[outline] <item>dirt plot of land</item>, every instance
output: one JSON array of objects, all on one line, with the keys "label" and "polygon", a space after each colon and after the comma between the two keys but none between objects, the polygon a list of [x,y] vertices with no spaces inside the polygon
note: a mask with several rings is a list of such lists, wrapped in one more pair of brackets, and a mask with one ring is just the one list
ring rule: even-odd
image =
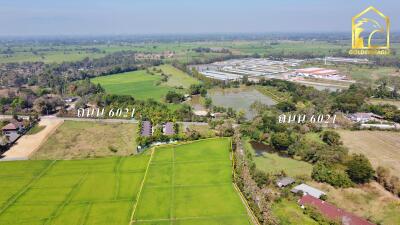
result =
[{"label": "dirt plot of land", "polygon": [[350,152],[359,153],[363,153],[369,158],[371,162],[374,167],[382,166],[390,168],[394,174],[400,174],[400,133],[396,132],[376,131],[344,131],[339,131],[342,138],[344,145],[349,148]]},{"label": "dirt plot of land", "polygon": [[18,139],[16,143],[9,150],[3,154],[5,159],[26,159],[37,150],[40,148],[40,147],[47,139],[64,121],[60,119],[43,119],[39,122],[39,126],[44,128],[37,133],[30,135],[25,135]]},{"label": "dirt plot of land", "polygon": [[136,145],[135,141],[136,135],[136,124],[109,123],[74,121],[65,121],[63,125],[58,128],[54,133],[31,158],[34,159],[75,159],[118,155],[121,156],[135,154],[136,152]]}]

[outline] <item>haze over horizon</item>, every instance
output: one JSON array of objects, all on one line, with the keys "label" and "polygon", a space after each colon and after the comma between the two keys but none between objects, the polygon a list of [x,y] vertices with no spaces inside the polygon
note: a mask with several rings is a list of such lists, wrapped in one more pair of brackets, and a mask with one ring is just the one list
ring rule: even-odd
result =
[{"label": "haze over horizon", "polygon": [[349,32],[351,28],[351,17],[360,12],[369,6],[374,6],[391,18],[391,31],[399,31],[400,17],[400,2],[394,0],[376,1],[347,1],[343,0],[333,1],[303,0],[305,1],[285,0],[281,1],[251,0],[246,1],[230,0],[210,1],[212,0],[194,1],[190,2],[182,0],[139,0],[135,1],[123,0],[108,1],[104,0],[71,0],[67,1],[37,0],[33,2],[26,0],[2,0],[0,6],[0,36],[26,36],[49,35],[53,36],[70,35],[127,35],[150,34],[190,34],[213,33],[255,33],[292,32],[296,33],[325,32]]}]

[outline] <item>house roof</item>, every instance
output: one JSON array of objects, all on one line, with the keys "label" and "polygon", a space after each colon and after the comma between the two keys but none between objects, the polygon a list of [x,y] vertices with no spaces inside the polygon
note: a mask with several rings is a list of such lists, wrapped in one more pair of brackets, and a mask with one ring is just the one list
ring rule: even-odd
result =
[{"label": "house roof", "polygon": [[164,130],[164,134],[167,135],[174,135],[175,133],[174,129],[173,124],[172,122],[167,122],[165,125]]},{"label": "house roof", "polygon": [[310,195],[305,195],[299,200],[299,204],[304,206],[305,205],[310,205],[314,207],[320,211],[324,216],[330,219],[339,221],[344,225],[372,225],[374,224],[370,222],[351,213],[345,211],[327,202],[321,200]]},{"label": "house roof", "polygon": [[142,123],[142,127],[141,134],[142,136],[147,137],[151,136],[152,132],[152,127],[150,121],[143,121]]},{"label": "house roof", "polygon": [[301,191],[305,194],[307,194],[312,196],[318,198],[322,195],[325,195],[325,192],[322,191],[305,184],[301,184],[295,187],[291,190],[292,192],[296,193],[300,191]]},{"label": "house roof", "polygon": [[18,120],[13,119],[9,122],[11,123],[9,123],[2,128],[2,130],[18,130],[22,125],[23,127],[23,122],[18,121]]},{"label": "house roof", "polygon": [[286,186],[295,182],[295,180],[293,178],[289,177],[284,177],[282,178],[277,180],[277,185],[281,187],[282,186]]}]

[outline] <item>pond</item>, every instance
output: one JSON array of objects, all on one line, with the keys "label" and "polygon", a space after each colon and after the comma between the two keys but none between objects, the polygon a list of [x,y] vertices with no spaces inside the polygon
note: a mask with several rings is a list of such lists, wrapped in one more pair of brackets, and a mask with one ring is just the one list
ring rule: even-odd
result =
[{"label": "pond", "polygon": [[273,148],[272,147],[261,142],[253,141],[251,141],[249,142],[252,148],[254,149],[256,157],[257,156],[262,156],[264,152],[273,153],[275,152]]},{"label": "pond", "polygon": [[231,88],[227,89],[221,89],[213,90],[209,92],[209,96],[212,99],[213,105],[220,106],[227,108],[231,107],[232,108],[237,111],[244,110],[246,119],[250,120],[255,117],[255,112],[252,111],[250,107],[253,102],[258,101],[266,105],[274,105],[277,103],[273,99],[269,97],[264,95],[256,90],[251,88]]}]

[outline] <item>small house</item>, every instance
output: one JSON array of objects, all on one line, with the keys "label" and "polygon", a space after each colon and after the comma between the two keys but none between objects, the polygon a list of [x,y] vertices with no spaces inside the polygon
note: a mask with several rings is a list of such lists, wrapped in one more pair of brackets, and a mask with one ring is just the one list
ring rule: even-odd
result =
[{"label": "small house", "polygon": [[146,137],[150,137],[152,134],[152,126],[150,121],[142,121],[141,130],[141,136]]},{"label": "small house", "polygon": [[295,187],[290,191],[293,193],[297,193],[302,192],[304,196],[305,195],[310,195],[316,198],[320,198],[322,195],[326,195],[326,193],[322,191],[308,185],[304,184],[301,184]]},{"label": "small house", "polygon": [[170,136],[175,134],[174,125],[172,122],[168,122],[164,124],[163,127],[163,134],[167,136]]},{"label": "small house", "polygon": [[6,125],[2,128],[2,133],[7,139],[9,143],[11,143],[18,139],[21,135],[23,132],[25,128],[23,122],[18,121],[16,120],[12,120],[11,122]]},{"label": "small house", "polygon": [[284,177],[279,179],[278,179],[276,183],[276,185],[280,188],[281,188],[285,187],[294,183],[296,181],[293,178],[289,177]]},{"label": "small house", "polygon": [[361,112],[360,113],[356,113],[348,115],[348,117],[351,121],[359,123],[363,123],[368,122],[375,119],[382,119],[384,118],[380,116],[373,113],[369,113]]}]

